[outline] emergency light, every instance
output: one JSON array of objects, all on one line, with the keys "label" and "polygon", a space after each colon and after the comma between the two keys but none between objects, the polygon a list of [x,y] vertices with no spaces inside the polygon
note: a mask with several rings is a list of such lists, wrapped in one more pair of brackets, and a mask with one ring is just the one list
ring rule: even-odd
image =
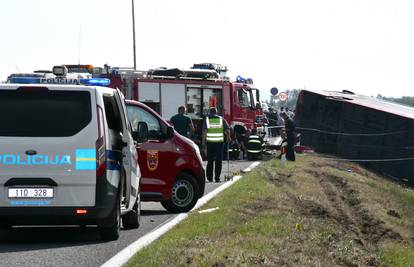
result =
[{"label": "emergency light", "polygon": [[21,84],[36,84],[40,83],[40,79],[35,77],[14,77],[10,78],[10,83]]},{"label": "emergency light", "polygon": [[57,76],[63,76],[67,74],[68,73],[68,69],[64,66],[54,66],[53,69],[53,74]]},{"label": "emergency light", "polygon": [[246,79],[239,75],[236,77],[236,82],[241,83],[246,83]]},{"label": "emergency light", "polygon": [[105,78],[89,78],[87,79],[80,79],[80,83],[84,85],[93,86],[108,86],[110,84],[110,80]]},{"label": "emergency light", "polygon": [[251,78],[245,78],[239,75],[236,78],[236,82],[246,84],[253,84],[253,79]]},{"label": "emergency light", "polygon": [[93,86],[107,86],[110,84],[110,80],[105,78],[72,79],[60,78],[47,78],[49,79],[44,78],[24,77],[13,77],[10,79],[10,83],[19,84],[69,84]]}]

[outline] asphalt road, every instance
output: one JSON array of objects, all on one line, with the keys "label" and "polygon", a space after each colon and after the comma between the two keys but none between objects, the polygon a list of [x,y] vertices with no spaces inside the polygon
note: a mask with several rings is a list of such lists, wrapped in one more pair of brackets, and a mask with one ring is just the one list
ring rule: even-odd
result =
[{"label": "asphalt road", "polygon": [[[131,230],[122,230],[120,237],[117,241],[103,242],[100,238],[96,227],[79,227],[75,226],[67,227],[15,227],[11,230],[0,232],[0,266],[79,266],[99,266],[104,263],[134,241],[162,225],[176,216],[165,211],[159,203],[151,202],[143,202],[142,207],[142,212],[141,225],[139,229]],[[230,173],[237,172],[248,167],[253,162],[243,161],[230,161]],[[217,183],[206,183],[206,194],[221,185]],[[227,175],[227,163],[223,161],[222,181],[224,175]]]}]

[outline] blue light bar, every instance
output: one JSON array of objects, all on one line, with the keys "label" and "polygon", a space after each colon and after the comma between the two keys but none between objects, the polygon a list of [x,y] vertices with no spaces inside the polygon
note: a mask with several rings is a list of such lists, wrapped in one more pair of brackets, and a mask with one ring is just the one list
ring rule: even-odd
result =
[{"label": "blue light bar", "polygon": [[236,77],[236,82],[242,83],[246,83],[246,79],[239,75]]},{"label": "blue light bar", "polygon": [[10,83],[23,84],[38,84],[40,83],[40,79],[39,78],[31,77],[13,77],[11,78],[10,79]]},{"label": "blue light bar", "polygon": [[107,86],[110,84],[110,80],[105,78],[96,78],[74,79],[69,79],[64,77],[52,78],[44,78],[24,77],[13,77],[9,79],[10,83],[23,84],[58,84],[75,85],[80,84],[88,86]]},{"label": "blue light bar", "polygon": [[108,86],[110,84],[110,80],[105,78],[90,78],[88,79],[80,79],[80,83],[84,85],[93,86]]}]

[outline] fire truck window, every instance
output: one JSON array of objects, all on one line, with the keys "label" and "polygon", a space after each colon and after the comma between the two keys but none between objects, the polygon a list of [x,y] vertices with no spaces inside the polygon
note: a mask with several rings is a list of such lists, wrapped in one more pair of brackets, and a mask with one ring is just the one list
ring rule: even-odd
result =
[{"label": "fire truck window", "polygon": [[241,107],[248,108],[250,107],[250,102],[251,102],[249,93],[244,91],[240,89],[240,90],[237,91],[238,93],[239,106]]},{"label": "fire truck window", "polygon": [[201,118],[202,113],[201,110],[201,90],[198,88],[188,88],[187,91],[187,115],[191,117],[193,119]]},{"label": "fire truck window", "polygon": [[212,89],[204,89],[203,94],[204,94],[203,99],[203,112],[204,116],[209,114],[209,109],[212,107],[216,107],[217,109],[218,114],[222,114],[223,107],[222,104],[222,90]]},{"label": "fire truck window", "polygon": [[157,139],[159,135],[161,129],[159,120],[153,115],[147,111],[139,107],[135,106],[128,105],[127,108],[128,113],[128,117],[130,121],[132,124],[133,131],[137,131],[138,122],[146,122],[148,126],[149,136],[150,139]]}]

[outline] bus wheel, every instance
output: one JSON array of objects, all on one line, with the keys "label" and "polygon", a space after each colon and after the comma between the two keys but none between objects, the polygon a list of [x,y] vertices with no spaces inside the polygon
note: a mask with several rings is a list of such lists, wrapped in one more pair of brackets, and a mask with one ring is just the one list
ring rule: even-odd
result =
[{"label": "bus wheel", "polygon": [[100,235],[103,240],[111,241],[112,240],[116,240],[119,238],[121,223],[120,199],[120,197],[121,193],[117,198],[114,208],[108,216],[108,217],[103,220],[99,223],[98,228]]},{"label": "bus wheel", "polygon": [[187,212],[193,208],[197,202],[199,193],[199,188],[193,176],[189,174],[185,173],[181,173],[177,178],[173,185],[172,189],[171,200],[161,201],[162,206],[167,210],[174,213]]}]

